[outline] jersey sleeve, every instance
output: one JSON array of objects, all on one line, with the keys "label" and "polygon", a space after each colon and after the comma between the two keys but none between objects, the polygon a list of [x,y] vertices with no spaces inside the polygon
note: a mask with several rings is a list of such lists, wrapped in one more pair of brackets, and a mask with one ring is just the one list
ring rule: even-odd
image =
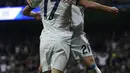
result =
[{"label": "jersey sleeve", "polygon": [[40,4],[42,0],[27,0],[28,4],[31,8],[37,8],[35,7],[39,6],[39,4]]}]

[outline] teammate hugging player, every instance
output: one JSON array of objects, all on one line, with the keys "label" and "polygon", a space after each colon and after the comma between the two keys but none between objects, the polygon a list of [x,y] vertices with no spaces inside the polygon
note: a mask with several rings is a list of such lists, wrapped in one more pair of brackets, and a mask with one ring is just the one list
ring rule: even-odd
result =
[{"label": "teammate hugging player", "polygon": [[[72,20],[73,24],[72,22],[73,33],[71,47],[72,57],[74,57],[75,61],[76,61],[80,58],[81,60],[87,68],[87,71],[90,73],[101,73],[101,72],[97,66],[94,59],[90,45],[85,35],[87,34],[84,31],[84,9],[83,7],[87,8],[90,8],[97,9],[109,12],[117,13],[118,11],[118,9],[114,7],[111,7],[103,5],[100,4],[95,2],[84,0],[79,0],[78,5],[79,6],[72,5]],[[82,7],[80,6],[84,6]]]},{"label": "teammate hugging player", "polygon": [[[35,17],[37,19],[39,19],[39,13],[37,13],[31,12],[32,9],[30,8],[34,8],[39,5],[41,10],[41,14],[43,25],[44,23],[44,28],[41,35],[40,42],[40,64],[41,64],[40,68],[42,68],[42,72],[48,72],[50,73],[50,71],[53,73],[61,73],[63,72],[68,61],[70,52],[70,48],[69,45],[71,45],[71,47],[72,53],[74,58],[80,57],[88,69],[89,72],[92,73],[101,73],[101,72],[96,65],[95,61],[94,61],[91,49],[87,39],[86,40],[85,34],[83,31],[83,27],[84,22],[83,15],[80,10],[81,7],[72,5],[64,2],[59,0],[28,0],[29,6],[26,6],[26,7],[23,12],[24,15]],[[79,0],[77,4],[87,8],[93,8],[107,11],[112,12],[118,12],[118,9],[114,7],[110,7],[99,4],[95,2],[84,0]],[[71,32],[70,28],[71,22],[73,22],[72,25],[73,30]],[[75,1],[68,1],[70,2],[74,2],[75,4]],[[72,11],[72,17],[71,16],[71,12],[69,11]],[[72,20],[70,19],[72,18]],[[73,32],[73,36],[72,34]]]}]

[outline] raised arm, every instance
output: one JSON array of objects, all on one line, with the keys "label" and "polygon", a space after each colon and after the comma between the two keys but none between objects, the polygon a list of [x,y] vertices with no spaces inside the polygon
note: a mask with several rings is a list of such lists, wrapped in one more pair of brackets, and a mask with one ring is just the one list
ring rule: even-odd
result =
[{"label": "raised arm", "polygon": [[112,7],[104,5],[98,3],[93,1],[83,0],[79,0],[78,3],[80,5],[86,8],[91,8],[105,11],[110,12],[112,12],[117,13],[118,11],[119,10],[115,7]]},{"label": "raised arm", "polygon": [[23,12],[22,10],[23,15],[33,17],[36,15],[35,12],[32,12],[33,9],[28,6],[30,5],[27,5],[23,10]]},{"label": "raised arm", "polygon": [[38,6],[40,5],[38,4],[40,4],[42,0],[27,0],[28,5],[24,8],[22,13],[24,14],[22,15],[33,17],[38,20],[40,20],[41,19],[40,12],[33,12],[32,10]]},{"label": "raised arm", "polygon": [[33,10],[28,4],[24,9],[22,13],[23,13],[23,15],[31,17],[33,17],[37,20],[41,20],[40,12],[35,12],[31,11]]}]

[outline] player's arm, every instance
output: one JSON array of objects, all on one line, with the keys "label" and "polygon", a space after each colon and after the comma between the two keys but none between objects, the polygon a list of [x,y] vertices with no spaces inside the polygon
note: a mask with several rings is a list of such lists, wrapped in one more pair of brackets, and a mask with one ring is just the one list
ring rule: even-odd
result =
[{"label": "player's arm", "polygon": [[42,73],[42,66],[40,64],[38,71],[38,73]]},{"label": "player's arm", "polygon": [[38,12],[33,12],[32,10],[38,6],[39,6],[39,5],[41,1],[42,0],[27,0],[28,5],[24,8],[22,13],[24,14],[22,15],[33,17],[36,19],[39,19],[37,20],[41,19],[40,13]]},{"label": "player's arm", "polygon": [[33,17],[37,20],[41,20],[40,12],[35,12],[31,11],[34,9],[32,8],[28,5],[23,9],[23,13],[22,11],[23,15],[31,17]]},{"label": "player's arm", "polygon": [[23,10],[23,12],[22,10],[23,15],[33,17],[35,17],[36,13],[31,11],[33,10],[28,4]]},{"label": "player's arm", "polygon": [[80,5],[86,8],[91,8],[95,9],[102,10],[110,12],[116,12],[114,13],[118,12],[118,9],[117,8],[104,5],[98,3],[93,1],[83,0],[79,0],[78,3]]}]

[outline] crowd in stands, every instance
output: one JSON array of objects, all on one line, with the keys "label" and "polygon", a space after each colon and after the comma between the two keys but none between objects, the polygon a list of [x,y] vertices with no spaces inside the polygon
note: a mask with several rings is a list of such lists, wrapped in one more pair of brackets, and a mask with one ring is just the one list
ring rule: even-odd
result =
[{"label": "crowd in stands", "polygon": [[[22,40],[19,38],[13,37],[11,38],[4,38],[6,39],[1,38],[0,43],[0,73],[36,73],[38,72],[39,60],[39,38],[37,37],[30,37],[26,39]],[[90,40],[92,47],[93,51],[97,64],[103,73],[129,73],[130,71],[130,32],[125,32],[119,35],[118,35],[115,33],[110,36],[110,35],[106,37],[102,38],[102,34],[96,34],[96,36],[91,38],[91,36],[89,36],[89,39],[95,38],[100,39],[100,41],[99,43],[101,44],[96,43],[95,45],[92,45],[96,42],[91,42]],[[79,63],[72,66],[68,65],[67,70],[66,68],[65,73],[86,73],[86,69],[84,65],[78,61],[77,62]],[[99,40],[95,40],[95,41],[99,41]],[[106,33],[107,35],[109,34],[107,33]],[[111,39],[109,38],[112,37]],[[94,47],[96,48],[93,48]]]},{"label": "crowd in stands", "polygon": [[37,73],[37,71],[39,64],[39,50],[38,45],[39,41],[37,40],[34,39],[36,38],[32,38],[30,37],[29,39],[25,40],[21,39],[21,40],[16,37],[18,36],[11,38],[7,39],[9,38],[4,38],[3,40],[3,37],[1,41],[0,39],[0,73]]}]

